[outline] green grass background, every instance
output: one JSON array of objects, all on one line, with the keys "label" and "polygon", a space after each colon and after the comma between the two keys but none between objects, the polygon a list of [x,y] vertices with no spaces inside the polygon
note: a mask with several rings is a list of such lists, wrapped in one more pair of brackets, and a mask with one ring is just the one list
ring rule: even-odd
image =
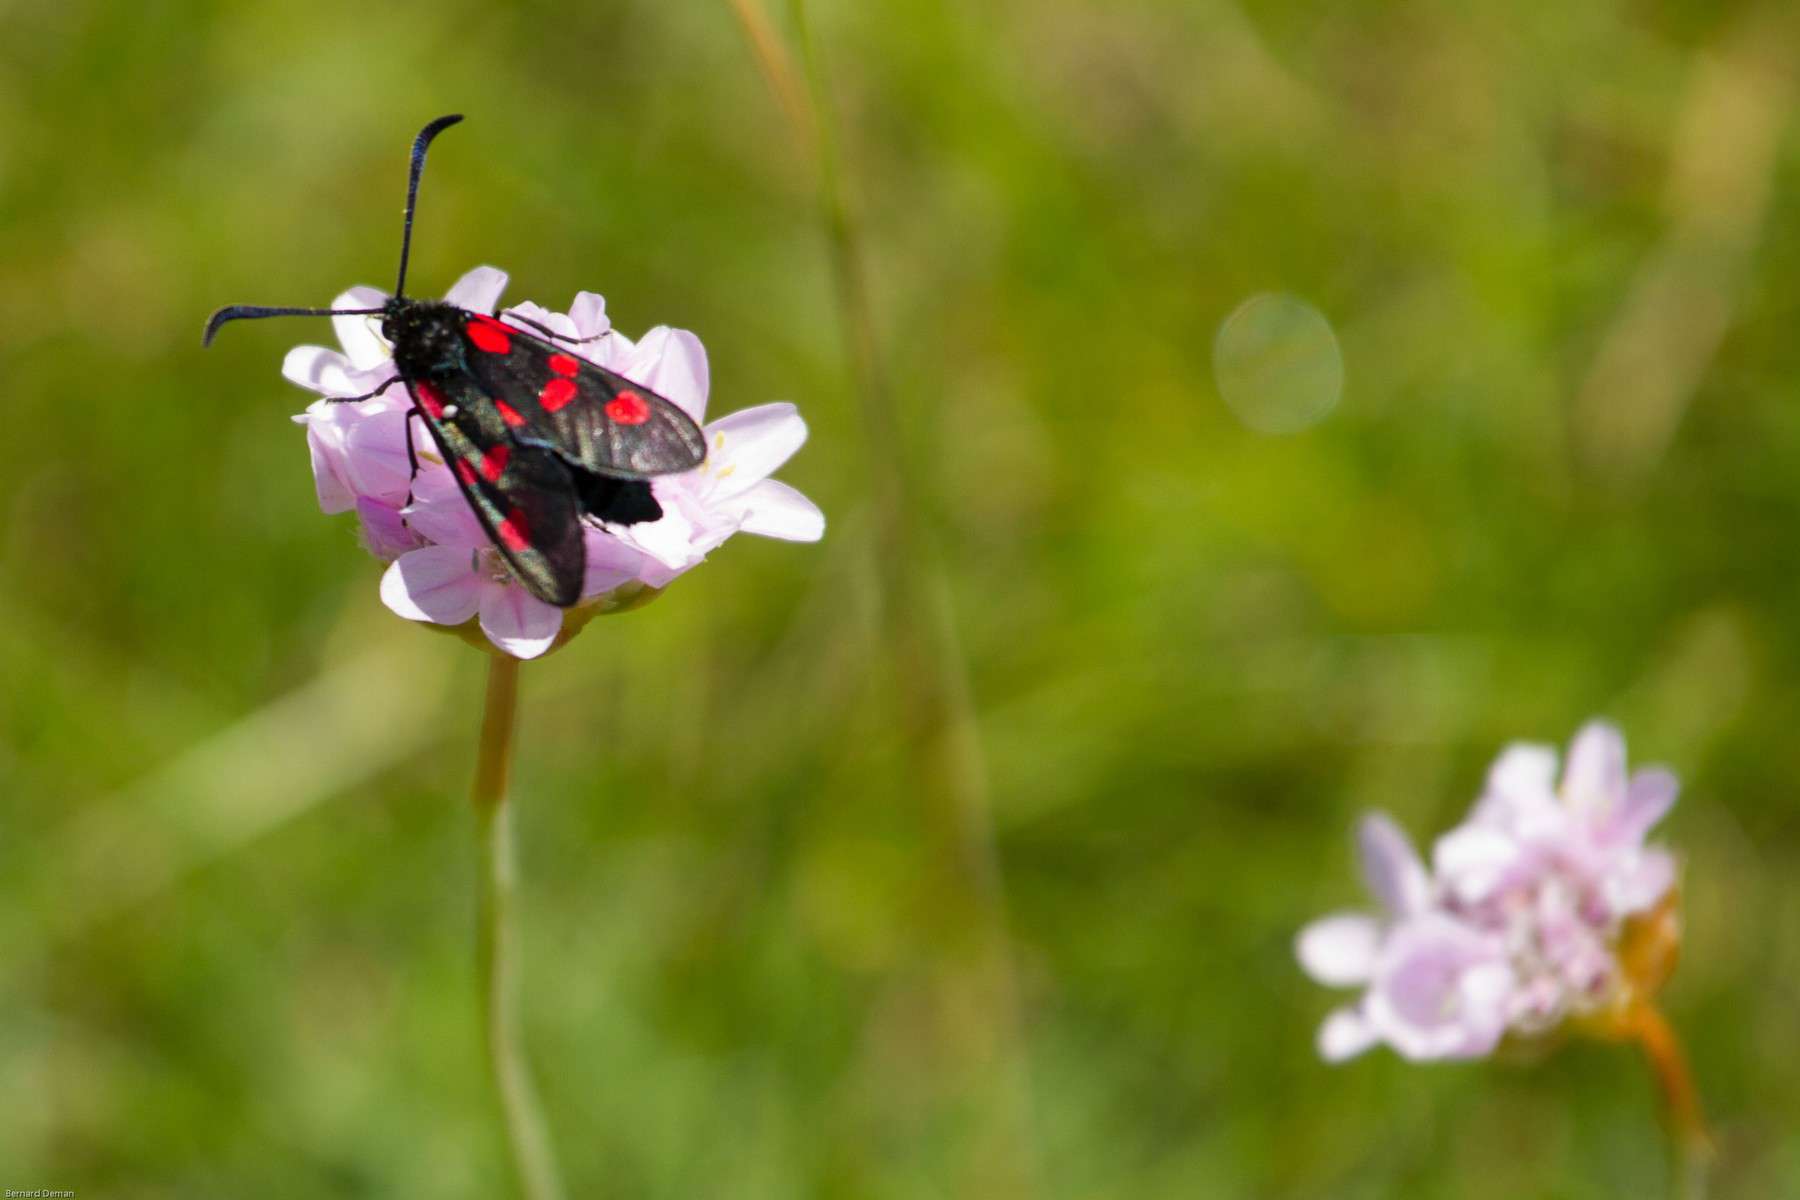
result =
[{"label": "green grass background", "polygon": [[[1603,1197],[1663,1195],[1665,1171],[1649,1075],[1629,1050],[1576,1043],[1536,1065],[1319,1064],[1311,1037],[1334,998],[1299,975],[1289,943],[1308,917],[1361,900],[1347,837],[1358,812],[1379,805],[1428,838],[1457,820],[1508,739],[1563,740],[1591,713],[1621,720],[1638,759],[1672,764],[1687,786],[1663,833],[1684,854],[1688,944],[1666,997],[1719,1130],[1718,1198],[1800,1193],[1800,738],[1800,373],[1800,150],[1793,128],[1797,28],[1780,5],[1652,0],[1311,3],[833,0],[813,12],[869,263],[875,323],[917,484],[907,504],[937,549],[966,668],[1015,963],[1020,1037],[993,1060],[1023,1083],[1025,1197]],[[715,413],[782,398],[800,403],[813,438],[783,474],[830,515],[819,547],[738,539],[645,610],[603,622],[524,676],[518,796],[529,1041],[573,1196],[979,1198],[993,1090],[970,1081],[952,1003],[934,799],[917,785],[880,611],[866,448],[810,163],[725,3],[67,3],[0,8],[0,991],[0,1186],[74,1188],[82,1197],[506,1196],[510,1187],[475,1030],[470,776],[481,657],[388,615],[347,520],[318,515],[282,352],[330,336],[324,321],[235,326],[203,355],[203,317],[223,302],[322,303],[351,282],[390,283],[409,135],[441,111],[470,115],[432,154],[412,273],[426,295],[483,261],[553,308],[592,288],[629,333],[663,321],[697,330],[711,353]],[[1301,296],[1331,321],[1345,360],[1342,403],[1309,431],[1273,437],[1246,428],[1215,386],[1214,335],[1241,301],[1265,290]]]}]

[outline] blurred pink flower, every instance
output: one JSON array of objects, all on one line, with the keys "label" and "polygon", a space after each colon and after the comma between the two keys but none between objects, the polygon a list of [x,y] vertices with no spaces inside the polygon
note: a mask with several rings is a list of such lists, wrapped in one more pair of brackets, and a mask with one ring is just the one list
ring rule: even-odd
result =
[{"label": "blurred pink flower", "polygon": [[1506,1033],[1533,1035],[1614,1004],[1626,984],[1617,952],[1625,921],[1658,905],[1673,886],[1676,865],[1668,850],[1643,844],[1647,832],[1673,805],[1679,784],[1667,770],[1651,767],[1627,776],[1624,741],[1616,727],[1595,721],[1577,733],[1559,784],[1554,749],[1522,744],[1507,747],[1491,769],[1485,791],[1464,823],[1438,839],[1428,873],[1403,834],[1382,814],[1366,817],[1358,834],[1365,877],[1382,904],[1381,915],[1337,914],[1309,924],[1295,945],[1302,968],[1323,984],[1367,987],[1359,1003],[1333,1012],[1319,1032],[1320,1054],[1337,1062],[1383,1041],[1410,1059],[1472,1057],[1489,1053]]},{"label": "blurred pink flower", "polygon": [[1329,1061],[1340,1061],[1384,1042],[1409,1058],[1469,1057],[1489,1053],[1505,1029],[1504,1002],[1513,984],[1500,942],[1438,911],[1430,877],[1405,833],[1386,814],[1374,813],[1363,818],[1357,838],[1365,881],[1381,906],[1379,914],[1337,913],[1309,924],[1297,937],[1296,952],[1302,967],[1319,982],[1333,986],[1366,986],[1360,1001],[1332,1012],[1318,1031],[1318,1052]]},{"label": "blurred pink flower", "polygon": [[[412,429],[420,470],[414,477],[406,450],[409,398],[398,384],[379,397],[348,403],[330,400],[374,392],[397,374],[377,316],[333,317],[342,351],[303,345],[287,354],[282,373],[322,397],[294,420],[306,426],[319,503],[325,513],[356,511],[365,547],[389,565],[380,590],[387,607],[409,619],[453,626],[475,619],[491,643],[518,657],[535,657],[552,646],[562,625],[563,611],[537,600],[516,583],[478,525],[421,424]],[[818,508],[789,486],[768,478],[805,440],[807,428],[792,404],[773,404],[742,411],[708,425],[709,457],[696,471],[655,479],[651,487],[665,513],[661,520],[628,526],[591,526],[586,532],[588,567],[583,603],[625,594],[621,589],[665,586],[738,531],[797,541],[817,541],[825,524]],[[657,326],[636,343],[611,328],[601,296],[583,291],[564,314],[526,302],[506,309],[580,342],[568,349],[661,394],[702,420],[710,378],[704,348],[690,332]],[[507,281],[504,272],[481,266],[465,274],[446,294],[447,301],[475,312],[493,312]],[[388,294],[358,286],[338,295],[333,307],[379,308]]]},{"label": "blurred pink flower", "polygon": [[1556,779],[1557,757],[1553,748],[1519,743],[1506,749],[1490,771],[1487,788],[1466,822],[1437,841],[1433,857],[1445,908],[1466,921],[1504,936],[1521,984],[1510,1019],[1515,1030],[1532,1032],[1553,1027],[1566,1016],[1587,1014],[1609,1004],[1622,980],[1614,948],[1625,919],[1653,908],[1675,883],[1675,862],[1668,850],[1643,843],[1649,829],[1673,807],[1680,785],[1668,770],[1651,766],[1627,775],[1624,738],[1616,726],[1596,721],[1585,726],[1572,741],[1559,785]]}]

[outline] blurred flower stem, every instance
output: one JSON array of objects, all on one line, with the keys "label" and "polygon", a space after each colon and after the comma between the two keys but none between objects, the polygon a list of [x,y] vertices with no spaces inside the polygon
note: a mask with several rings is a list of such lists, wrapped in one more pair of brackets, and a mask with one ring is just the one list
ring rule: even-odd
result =
[{"label": "blurred flower stem", "polygon": [[928,936],[939,961],[933,968],[946,1059],[957,1064],[960,1082],[981,1098],[979,1128],[971,1128],[967,1150],[970,1178],[956,1191],[1000,1199],[1032,1195],[1034,1174],[1020,1001],[986,781],[966,669],[951,610],[949,588],[921,513],[923,505],[902,425],[882,364],[860,227],[849,197],[836,138],[831,91],[803,0],[790,0],[789,15],[801,65],[797,72],[757,0],[729,0],[761,69],[815,169],[843,337],[858,403],[871,496],[881,624],[934,871],[923,887]]},{"label": "blurred flower stem", "polygon": [[540,1108],[524,1057],[517,1006],[517,957],[513,916],[515,865],[507,792],[512,760],[520,660],[504,653],[491,653],[472,797],[480,850],[478,897],[477,963],[486,1051],[503,1115],[506,1141],[518,1176],[521,1192],[529,1200],[561,1200],[564,1195]]},{"label": "blurred flower stem", "polygon": [[1681,1200],[1704,1200],[1713,1147],[1696,1088],[1680,1039],[1659,1008],[1647,1000],[1632,1005],[1622,1019],[1621,1035],[1637,1042],[1645,1054],[1657,1081],[1663,1102],[1665,1121],[1669,1132],[1676,1182],[1673,1194]]}]

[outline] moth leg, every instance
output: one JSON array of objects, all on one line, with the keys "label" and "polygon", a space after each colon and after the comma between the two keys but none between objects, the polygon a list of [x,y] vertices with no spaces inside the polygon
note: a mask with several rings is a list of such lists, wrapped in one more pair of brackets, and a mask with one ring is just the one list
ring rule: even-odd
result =
[{"label": "moth leg", "polygon": [[409,507],[413,503],[412,484],[419,472],[419,465],[415,447],[413,430],[414,426],[413,418],[422,412],[416,405],[407,411],[405,419],[406,447],[410,470],[409,479],[409,486],[406,503]]},{"label": "moth leg", "polygon": [[374,398],[382,394],[389,388],[400,381],[400,376],[396,375],[372,391],[363,395],[348,397],[326,397],[327,403],[345,403],[358,402]]},{"label": "moth leg", "polygon": [[560,334],[533,320],[507,311],[504,316],[509,321],[530,327],[540,333],[548,339],[568,344],[583,344],[597,341],[610,333],[610,329],[585,338],[573,338]]}]

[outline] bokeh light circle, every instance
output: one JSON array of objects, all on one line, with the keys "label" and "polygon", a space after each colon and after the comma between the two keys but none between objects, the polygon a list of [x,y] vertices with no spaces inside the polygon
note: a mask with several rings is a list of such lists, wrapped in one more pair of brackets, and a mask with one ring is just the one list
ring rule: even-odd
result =
[{"label": "bokeh light circle", "polygon": [[1246,300],[1222,322],[1215,339],[1213,366],[1216,385],[1227,404],[1247,427],[1263,434],[1297,433],[1321,421],[1336,405],[1342,393],[1344,370],[1340,347],[1331,324],[1317,308],[1293,296],[1280,293],[1259,293]]}]

